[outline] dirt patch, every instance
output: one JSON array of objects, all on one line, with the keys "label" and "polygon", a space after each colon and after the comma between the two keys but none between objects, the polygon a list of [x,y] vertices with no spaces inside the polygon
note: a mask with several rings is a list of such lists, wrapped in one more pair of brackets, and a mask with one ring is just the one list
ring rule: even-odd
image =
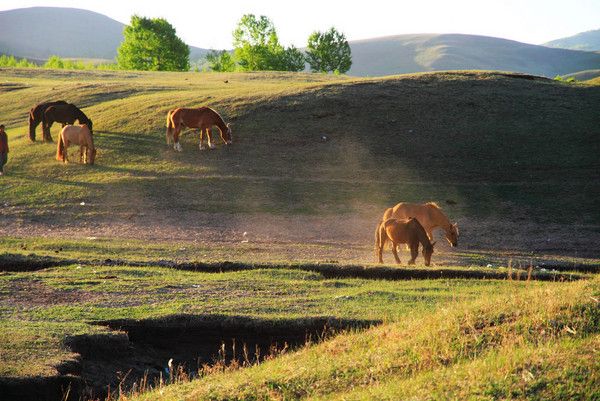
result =
[{"label": "dirt patch", "polygon": [[37,280],[33,280],[28,278],[24,278],[10,281],[6,292],[0,292],[0,306],[4,303],[10,303],[11,305],[29,309],[38,306],[45,306],[61,304],[69,304],[73,303],[93,300],[97,296],[88,292],[76,290],[64,290],[53,288]]}]

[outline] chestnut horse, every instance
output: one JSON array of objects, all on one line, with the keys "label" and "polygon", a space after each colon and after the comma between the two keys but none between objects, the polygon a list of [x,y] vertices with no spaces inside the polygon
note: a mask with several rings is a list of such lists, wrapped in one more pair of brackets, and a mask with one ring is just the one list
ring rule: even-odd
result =
[{"label": "chestnut horse", "polygon": [[[51,106],[60,105],[64,105],[68,102],[60,100],[51,102],[41,103],[35,106],[30,110],[29,115],[29,137],[32,142],[34,142],[36,138],[36,127],[41,123],[43,119],[43,115],[46,109]],[[52,142],[52,139],[47,137],[45,132],[43,135],[43,140]]]},{"label": "chestnut horse", "polygon": [[68,124],[72,125],[77,119],[80,124],[84,124],[88,126],[91,133],[93,133],[93,123],[78,107],[72,104],[60,104],[58,105],[53,105],[46,108],[43,114],[42,126],[44,133],[44,137],[52,141],[50,133],[50,129],[54,122],[58,122],[62,124],[63,127]]},{"label": "chestnut horse", "polygon": [[[84,162],[93,166],[95,160],[96,150],[94,145],[92,133],[88,126],[84,124],[80,126],[72,125],[67,125],[61,130],[58,141],[56,159],[65,163],[68,163],[68,147],[72,144],[80,146],[80,163]],[[85,150],[85,161],[84,158],[84,148]]]},{"label": "chestnut horse", "polygon": [[195,128],[199,128],[200,134],[200,143],[199,148],[204,150],[203,141],[204,133],[206,133],[208,145],[210,149],[216,148],[212,142],[211,128],[214,124],[219,129],[220,135],[224,143],[228,145],[232,143],[231,128],[230,124],[226,124],[220,115],[214,110],[208,107],[201,107],[199,108],[178,108],[171,110],[167,114],[167,125],[166,135],[167,145],[172,138],[175,151],[183,151],[179,142],[179,137],[182,127]]},{"label": "chestnut horse", "polygon": [[419,242],[423,247],[423,256],[425,260],[425,265],[429,267],[435,243],[431,243],[424,228],[417,219],[412,218],[401,220],[390,218],[380,223],[376,233],[375,248],[378,258],[379,263],[383,263],[382,253],[384,246],[388,239],[392,242],[392,252],[397,263],[401,264],[397,251],[398,244],[402,243],[407,244],[410,249],[411,254],[411,258],[408,263],[410,265],[414,264],[418,254]]},{"label": "chestnut horse", "polygon": [[417,218],[427,233],[430,240],[433,240],[433,229],[440,227],[445,231],[445,237],[452,247],[458,246],[458,237],[459,235],[457,223],[452,224],[448,218],[437,204],[433,202],[418,204],[402,202],[391,208],[385,210],[382,220],[383,222],[389,218],[406,219],[410,217]]}]

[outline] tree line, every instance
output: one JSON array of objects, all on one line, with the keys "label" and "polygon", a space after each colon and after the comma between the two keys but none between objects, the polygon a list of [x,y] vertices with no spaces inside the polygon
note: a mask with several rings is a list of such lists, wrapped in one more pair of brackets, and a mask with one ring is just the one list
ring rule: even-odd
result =
[{"label": "tree line", "polygon": [[[307,62],[313,72],[323,72],[346,73],[352,64],[350,47],[344,35],[333,28],[325,32],[314,32],[309,36],[305,54],[294,46],[284,47],[280,42],[273,22],[266,16],[257,17],[252,14],[247,14],[242,17],[233,33],[233,52],[224,51],[212,51],[205,57],[209,68],[214,71],[303,71]],[[132,16],[131,23],[124,29],[124,39],[118,50],[117,63],[118,67],[124,69],[170,71],[184,71],[190,69],[189,48],[176,34],[175,29],[164,19]]]}]

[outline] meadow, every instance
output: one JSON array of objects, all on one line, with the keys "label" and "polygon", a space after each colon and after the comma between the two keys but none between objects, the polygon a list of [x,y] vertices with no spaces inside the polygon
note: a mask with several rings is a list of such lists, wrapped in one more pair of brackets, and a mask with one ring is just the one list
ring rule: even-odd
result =
[{"label": "meadow", "polygon": [[[598,399],[598,280],[600,225],[598,140],[600,88],[596,83],[566,83],[526,75],[481,71],[440,72],[376,78],[280,73],[161,73],[1,68],[0,73],[0,117],[7,128],[11,149],[5,176],[0,177],[0,389],[14,400],[25,390],[41,399],[105,398],[110,389],[112,397],[153,399],[396,399],[399,394],[408,399]],[[460,228],[459,248],[451,248],[440,235],[431,268],[424,267],[420,256],[415,267],[374,264],[373,233],[384,209],[400,201],[436,201]],[[56,143],[28,142],[27,111],[41,101],[59,99],[77,104],[93,121],[98,156],[94,166],[55,161]],[[180,154],[165,144],[165,115],[174,106],[211,105],[233,124],[233,145],[200,152],[196,133],[185,133]],[[261,350],[255,357],[243,355],[241,342]],[[157,393],[138,390],[146,374],[145,391],[163,377]],[[170,358],[185,368],[176,375],[166,365]]]}]

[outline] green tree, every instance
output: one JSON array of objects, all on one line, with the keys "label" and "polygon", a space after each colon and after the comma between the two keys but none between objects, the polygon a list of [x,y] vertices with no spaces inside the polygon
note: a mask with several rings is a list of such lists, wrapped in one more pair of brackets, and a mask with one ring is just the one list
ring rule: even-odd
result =
[{"label": "green tree", "polygon": [[236,66],[232,56],[229,52],[224,50],[220,51],[213,51],[215,50],[209,52],[206,56],[206,60],[209,66],[212,71],[221,72],[229,72],[234,71]]},{"label": "green tree", "polygon": [[146,18],[133,15],[130,24],[124,30],[124,39],[118,50],[117,63],[119,67],[123,69],[165,71],[186,71],[190,69],[189,54],[189,48],[181,39],[177,37],[175,29],[163,18]]},{"label": "green tree", "polygon": [[301,52],[294,47],[284,48],[279,42],[275,27],[269,18],[261,15],[258,19],[254,14],[246,14],[242,18],[233,33],[234,57],[241,69],[248,71],[266,70],[289,71],[298,71],[304,68],[304,58]]},{"label": "green tree", "polygon": [[348,71],[352,65],[351,50],[349,45],[344,35],[333,28],[323,33],[316,31],[309,36],[306,54],[306,58],[311,67],[311,70],[315,72],[335,72],[344,73]]}]

